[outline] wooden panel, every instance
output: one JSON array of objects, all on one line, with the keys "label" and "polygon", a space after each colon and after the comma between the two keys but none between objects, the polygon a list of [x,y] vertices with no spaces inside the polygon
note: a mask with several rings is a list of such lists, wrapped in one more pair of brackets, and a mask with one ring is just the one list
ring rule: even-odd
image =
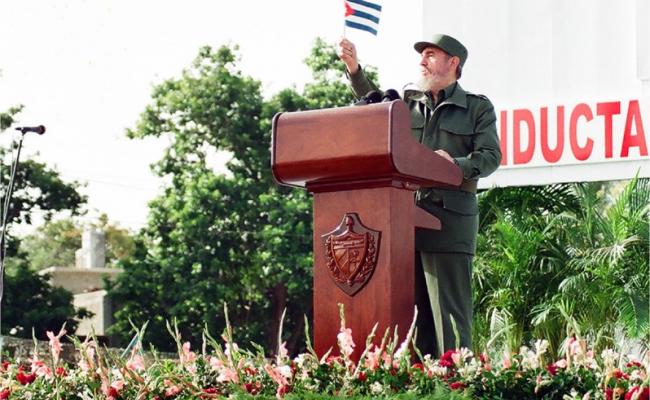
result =
[{"label": "wooden panel", "polygon": [[[414,275],[414,230],[412,217],[413,193],[407,190],[392,188],[378,188],[343,192],[319,193],[314,195],[314,343],[317,354],[321,355],[333,346],[337,355],[336,336],[340,327],[338,304],[343,304],[346,311],[347,326],[351,328],[357,348],[354,354],[356,360],[365,347],[365,340],[375,322],[379,322],[378,341],[386,328],[398,324],[401,337],[405,335],[412,318],[414,299],[413,295]],[[337,287],[330,275],[326,263],[326,253],[320,237],[339,225],[344,214],[350,212],[357,213],[361,222],[369,228],[381,231],[381,240],[376,268],[368,283],[354,296],[350,296]]]}]

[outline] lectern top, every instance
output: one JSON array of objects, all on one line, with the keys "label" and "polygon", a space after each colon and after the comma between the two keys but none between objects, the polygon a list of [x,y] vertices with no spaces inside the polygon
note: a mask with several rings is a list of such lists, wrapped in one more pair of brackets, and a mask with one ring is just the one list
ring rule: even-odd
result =
[{"label": "lectern top", "polygon": [[399,183],[416,189],[420,186],[459,186],[462,181],[462,172],[459,168],[416,141],[411,134],[409,109],[403,101],[397,100],[392,102],[367,105],[277,114],[273,121],[272,152],[272,166],[275,179],[282,184],[305,187],[312,191],[340,190],[342,185],[352,185],[356,187],[394,185]]}]

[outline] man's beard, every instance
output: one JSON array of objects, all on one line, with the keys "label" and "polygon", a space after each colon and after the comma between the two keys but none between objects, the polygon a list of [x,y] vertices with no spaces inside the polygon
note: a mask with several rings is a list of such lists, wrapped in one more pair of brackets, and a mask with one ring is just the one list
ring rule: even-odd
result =
[{"label": "man's beard", "polygon": [[418,88],[423,92],[431,91],[434,87],[435,83],[435,78],[431,75],[422,75],[418,81],[417,84]]}]

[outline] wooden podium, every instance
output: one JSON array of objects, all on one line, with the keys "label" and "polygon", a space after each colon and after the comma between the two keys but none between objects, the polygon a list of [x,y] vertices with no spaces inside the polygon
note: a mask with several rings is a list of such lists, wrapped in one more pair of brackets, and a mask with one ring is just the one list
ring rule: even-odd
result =
[{"label": "wooden podium", "polygon": [[420,187],[458,187],[462,181],[462,172],[459,168],[416,141],[411,134],[409,109],[402,100],[392,102],[332,109],[277,114],[273,121],[272,152],[272,168],[275,179],[281,184],[306,188],[313,194],[314,316],[314,348],[321,357],[331,346],[338,355],[337,336],[340,327],[338,303],[345,305],[346,325],[351,328],[357,347],[352,357],[358,359],[374,324],[378,322],[379,341],[385,329],[398,325],[399,336],[403,339],[413,318],[414,300],[414,246],[415,228],[440,229],[440,221],[415,205],[413,192]]}]

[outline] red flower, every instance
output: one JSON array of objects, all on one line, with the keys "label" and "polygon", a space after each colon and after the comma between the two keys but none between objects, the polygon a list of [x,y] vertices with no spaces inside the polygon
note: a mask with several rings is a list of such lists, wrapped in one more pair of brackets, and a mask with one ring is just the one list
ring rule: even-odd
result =
[{"label": "red flower", "polygon": [[2,361],[1,367],[2,365],[2,370],[5,371],[7,370],[10,364],[8,361],[4,361],[3,363]]},{"label": "red flower", "polygon": [[449,385],[449,387],[453,390],[461,390],[465,388],[465,385],[461,382],[454,382]]},{"label": "red flower", "polygon": [[36,378],[36,373],[28,374],[23,373],[25,372],[19,371],[16,376],[16,378],[22,385],[26,385],[32,383]]},{"label": "red flower", "polygon": [[365,372],[361,371],[359,374],[358,379],[360,382],[365,382],[367,378],[367,374],[366,376]]},{"label": "red flower", "polygon": [[289,386],[281,386],[277,389],[276,393],[276,397],[281,397],[288,393],[289,391]]},{"label": "red flower", "polygon": [[57,376],[63,377],[61,376],[66,376],[67,374],[66,370],[62,367],[57,367],[55,372]]},{"label": "red flower", "polygon": [[109,386],[108,391],[108,396],[116,399],[119,397],[119,393],[116,388],[112,387],[114,386]]},{"label": "red flower", "polygon": [[614,370],[614,377],[618,380],[624,379],[627,380],[629,379],[629,375],[623,372],[618,369]]},{"label": "red flower", "polygon": [[254,383],[244,383],[244,389],[249,393],[253,395],[257,394],[261,389],[262,386],[260,382],[256,382]]},{"label": "red flower", "polygon": [[606,400],[612,400],[613,398],[613,390],[611,388],[607,388],[605,391],[605,396]]},{"label": "red flower", "polygon": [[[645,387],[642,391],[641,390],[639,397],[638,395],[638,400],[649,400],[650,398],[650,388]],[[634,386],[627,394],[626,392],[624,399],[627,400],[631,400],[632,398],[640,389],[638,386]]]},{"label": "red flower", "polygon": [[548,364],[550,365],[547,365],[546,369],[549,373],[551,376],[555,376],[557,373],[558,368],[557,366],[553,364]]},{"label": "red flower", "polygon": [[454,363],[452,357],[455,352],[454,350],[449,350],[444,353],[440,359],[439,364],[439,365],[443,367],[452,368],[454,367]]},{"label": "red flower", "polygon": [[420,363],[416,363],[412,365],[412,368],[415,369],[419,369],[420,371],[424,371],[424,366]]},{"label": "red flower", "polygon": [[[209,388],[204,388],[202,391],[203,393],[213,395],[217,395],[221,394],[217,388],[211,387]],[[207,396],[201,395],[200,398],[202,399],[206,399],[213,398],[213,396]]]},{"label": "red flower", "polygon": [[11,393],[12,392],[8,389],[2,389],[4,390],[0,391],[0,400],[3,400],[8,399]]}]

